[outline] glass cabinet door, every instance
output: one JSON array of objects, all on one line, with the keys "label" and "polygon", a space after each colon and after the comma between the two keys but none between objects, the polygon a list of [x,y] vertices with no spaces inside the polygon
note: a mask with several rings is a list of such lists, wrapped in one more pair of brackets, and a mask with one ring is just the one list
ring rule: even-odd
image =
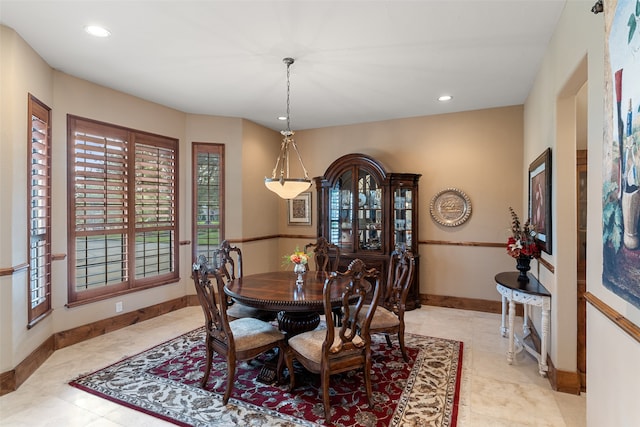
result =
[{"label": "glass cabinet door", "polygon": [[412,234],[413,226],[412,222],[413,216],[413,192],[411,188],[397,187],[393,193],[393,211],[394,247],[403,247],[412,248]]},{"label": "glass cabinet door", "polygon": [[342,248],[353,249],[353,199],[352,188],[353,186],[352,171],[349,170],[342,174],[336,184],[329,191],[329,224],[330,234],[328,238],[330,242]]},{"label": "glass cabinet door", "polygon": [[[383,192],[382,187],[370,173],[362,169],[350,169],[342,174],[334,186],[329,189],[329,240],[340,247],[345,251],[350,252],[364,250],[372,250],[377,251],[381,250],[383,241],[382,227],[383,221]],[[358,178],[354,180],[354,174]]]},{"label": "glass cabinet door", "polygon": [[358,247],[362,250],[380,250],[383,242],[382,225],[382,188],[372,175],[362,169],[358,171],[358,196],[357,203]]}]

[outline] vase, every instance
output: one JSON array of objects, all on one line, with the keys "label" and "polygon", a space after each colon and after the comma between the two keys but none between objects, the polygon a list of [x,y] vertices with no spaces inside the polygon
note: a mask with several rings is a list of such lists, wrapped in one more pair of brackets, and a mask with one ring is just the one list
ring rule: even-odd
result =
[{"label": "vase", "polygon": [[531,257],[525,256],[521,256],[517,258],[516,257],[517,264],[516,268],[520,273],[518,277],[518,281],[529,281],[529,279],[527,275],[527,273],[530,269],[530,267]]},{"label": "vase", "polygon": [[297,275],[296,284],[300,286],[303,285],[304,281],[303,276],[306,272],[306,266],[303,264],[294,264],[294,268],[293,270],[296,275]]}]

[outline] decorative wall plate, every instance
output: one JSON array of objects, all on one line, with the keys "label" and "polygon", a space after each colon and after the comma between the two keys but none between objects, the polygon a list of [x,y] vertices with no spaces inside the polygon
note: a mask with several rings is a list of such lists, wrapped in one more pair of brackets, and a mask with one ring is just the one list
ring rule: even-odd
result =
[{"label": "decorative wall plate", "polygon": [[471,214],[471,202],[468,196],[461,190],[454,188],[448,188],[437,193],[433,198],[430,204],[430,213],[433,219],[438,223],[445,226],[452,227],[459,226],[468,220]]}]

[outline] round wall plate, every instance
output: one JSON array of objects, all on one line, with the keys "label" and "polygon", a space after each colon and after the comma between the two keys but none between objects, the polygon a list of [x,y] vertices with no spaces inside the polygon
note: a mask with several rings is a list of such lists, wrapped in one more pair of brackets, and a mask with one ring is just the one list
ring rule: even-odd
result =
[{"label": "round wall plate", "polygon": [[468,220],[471,214],[471,202],[468,196],[461,190],[454,188],[448,188],[437,193],[433,198],[430,204],[430,213],[433,219],[438,223],[445,226],[452,227],[459,226]]}]

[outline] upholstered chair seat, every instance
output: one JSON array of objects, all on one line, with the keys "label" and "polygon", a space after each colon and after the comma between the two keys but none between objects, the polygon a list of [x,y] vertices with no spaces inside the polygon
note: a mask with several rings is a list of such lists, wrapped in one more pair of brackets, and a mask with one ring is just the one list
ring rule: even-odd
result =
[{"label": "upholstered chair seat", "polygon": [[283,338],[283,334],[270,324],[255,318],[241,318],[229,322],[229,326],[233,334],[236,352],[242,352],[256,347],[260,347],[271,344],[275,344]]}]

